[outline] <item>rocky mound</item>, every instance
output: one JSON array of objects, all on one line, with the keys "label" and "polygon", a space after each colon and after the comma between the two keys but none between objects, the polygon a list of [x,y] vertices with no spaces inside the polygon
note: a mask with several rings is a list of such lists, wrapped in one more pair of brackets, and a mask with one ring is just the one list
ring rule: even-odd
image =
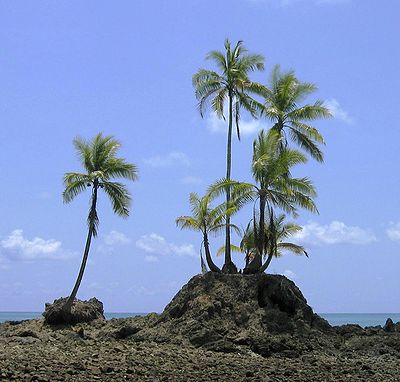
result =
[{"label": "rocky mound", "polygon": [[74,325],[80,323],[90,322],[98,319],[105,320],[103,305],[100,301],[95,298],[92,298],[87,301],[83,301],[76,299],[73,304],[70,312],[63,309],[68,298],[61,298],[54,301],[53,304],[45,303],[45,311],[43,314],[46,323],[51,325],[68,324]]},{"label": "rocky mound", "polygon": [[[300,291],[293,282],[280,275],[232,275],[208,273],[193,277],[178,293],[166,307],[163,313],[143,328],[132,325],[126,328],[120,327],[118,333],[130,333],[135,340],[188,344],[213,350],[227,352],[236,352],[246,348],[266,356],[272,353],[287,350],[288,353],[301,351],[307,345],[301,337],[309,337],[322,332],[330,332],[331,328],[327,321],[315,314]],[[287,338],[298,336],[298,341],[292,338],[289,342]]]}]

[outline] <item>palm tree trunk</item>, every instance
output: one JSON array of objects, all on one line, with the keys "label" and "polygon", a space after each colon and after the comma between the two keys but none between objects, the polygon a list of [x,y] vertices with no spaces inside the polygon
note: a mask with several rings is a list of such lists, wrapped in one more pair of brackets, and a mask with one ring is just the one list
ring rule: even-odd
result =
[{"label": "palm tree trunk", "polygon": [[270,254],[267,259],[265,263],[263,264],[259,270],[259,274],[260,273],[266,272],[265,271],[268,267],[269,266],[273,256]]},{"label": "palm tree trunk", "polygon": [[215,264],[212,259],[211,254],[209,248],[209,244],[208,237],[207,233],[204,233],[203,236],[203,240],[206,257],[207,264],[209,268],[212,272],[220,273],[221,271]]},{"label": "palm tree trunk", "polygon": [[[94,223],[89,221],[89,228],[87,237],[83,256],[78,276],[72,291],[67,301],[64,306],[64,310],[70,311],[76,296],[82,280],[87,261],[89,253],[91,242],[93,236],[94,230]],[[96,213],[97,195],[97,190],[98,184],[96,182],[93,188],[92,197],[92,203],[91,208],[89,213],[89,217]]]},{"label": "palm tree trunk", "polygon": [[257,250],[253,259],[248,265],[245,269],[245,273],[258,273],[262,265],[262,257],[264,252],[265,246],[265,218],[266,196],[262,194],[260,196],[260,205],[259,218],[258,231],[258,235],[255,234],[255,243]]},{"label": "palm tree trunk", "polygon": [[[224,265],[222,269],[224,273],[237,273],[237,268],[233,263],[231,259],[231,240],[230,233],[231,235],[230,226],[230,217],[226,214],[226,224],[225,247],[225,254]],[[232,138],[233,116],[233,97],[231,93],[229,95],[229,103],[228,130],[227,153],[227,160],[226,179],[230,181],[231,173],[231,154]],[[229,207],[231,196],[229,187],[226,192],[226,199],[227,207]]]}]

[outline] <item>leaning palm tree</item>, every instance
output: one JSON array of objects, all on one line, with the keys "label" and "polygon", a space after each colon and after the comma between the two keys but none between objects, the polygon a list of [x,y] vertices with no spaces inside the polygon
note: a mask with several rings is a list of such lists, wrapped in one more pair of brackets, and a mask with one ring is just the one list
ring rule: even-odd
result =
[{"label": "leaning palm tree", "polygon": [[125,185],[111,180],[114,178],[125,178],[133,181],[137,179],[137,169],[135,165],[128,163],[122,158],[116,156],[117,152],[120,147],[120,143],[111,136],[104,136],[100,133],[88,142],[80,138],[75,138],[73,142],[85,172],[69,172],[64,175],[64,179],[65,189],[63,193],[63,199],[66,204],[70,202],[78,195],[90,187],[91,193],[91,198],[90,207],[87,219],[88,231],[85,247],[79,273],[71,293],[64,306],[64,310],[70,311],[82,280],[89,253],[92,238],[97,236],[97,232],[99,221],[97,213],[98,190],[104,191],[109,198],[111,202],[114,213],[125,218],[129,215],[129,209],[131,197]]},{"label": "leaning palm tree", "polygon": [[[212,185],[209,190],[210,194],[214,196],[221,194],[225,188],[230,188],[233,200],[239,201],[242,205],[250,201],[254,201],[253,224],[253,230],[255,245],[257,250],[252,260],[244,270],[245,273],[254,273],[259,272],[263,269],[262,259],[265,254],[269,253],[268,241],[265,235],[265,227],[266,213],[273,217],[273,208],[277,207],[297,217],[297,208],[301,207],[313,212],[319,212],[312,198],[317,194],[311,182],[307,177],[297,178],[292,177],[290,171],[293,166],[306,162],[307,158],[299,151],[286,148],[281,148],[283,139],[276,130],[272,129],[266,134],[262,130],[253,145],[253,156],[252,171],[255,184],[223,179]],[[256,202],[258,202],[258,215],[256,211]]]},{"label": "leaning palm tree", "polygon": [[282,147],[286,146],[288,142],[288,137],[310,155],[319,162],[323,162],[323,154],[318,145],[319,144],[324,144],[324,139],[317,129],[309,124],[311,122],[317,119],[324,118],[328,118],[332,116],[328,108],[324,106],[323,101],[318,100],[313,103],[301,105],[301,102],[309,95],[317,90],[315,84],[304,82],[300,82],[292,71],[282,73],[278,64],[272,70],[270,82],[268,86],[261,88],[261,92],[264,98],[264,106],[260,114],[273,122],[273,129],[277,131],[283,138],[282,143]]},{"label": "leaning palm tree", "polygon": [[[230,42],[227,38],[224,45],[225,52],[216,51],[212,51],[208,54],[207,59],[212,59],[218,67],[220,73],[211,70],[201,69],[193,76],[193,85],[195,88],[195,95],[199,102],[199,110],[202,117],[208,104],[211,103],[212,110],[216,113],[219,118],[225,119],[225,102],[228,102],[228,121],[226,179],[231,179],[231,152],[233,123],[235,125],[238,138],[240,141],[240,113],[241,109],[247,110],[253,117],[257,116],[261,105],[251,97],[251,93],[259,93],[261,86],[249,80],[249,73],[258,70],[264,70],[264,60],[263,56],[256,54],[248,54],[244,46],[242,41],[238,41],[233,48]],[[235,273],[237,270],[231,259],[230,246],[230,238],[229,217],[227,216],[226,236],[225,245],[225,258],[223,271],[229,273]],[[226,199],[228,205],[230,201],[229,188],[226,192]]]},{"label": "leaning palm tree", "polygon": [[[210,270],[217,273],[221,272],[218,266],[213,262],[209,246],[209,234],[218,234],[220,231],[225,229],[227,209],[224,203],[216,207],[212,208],[211,205],[212,197],[208,194],[201,198],[195,193],[191,193],[189,199],[193,216],[181,216],[176,219],[176,225],[182,229],[189,229],[202,232],[203,238],[202,244],[204,247],[207,264]],[[231,224],[229,227],[239,231],[236,226]],[[232,214],[235,210],[231,209],[227,213]]]}]

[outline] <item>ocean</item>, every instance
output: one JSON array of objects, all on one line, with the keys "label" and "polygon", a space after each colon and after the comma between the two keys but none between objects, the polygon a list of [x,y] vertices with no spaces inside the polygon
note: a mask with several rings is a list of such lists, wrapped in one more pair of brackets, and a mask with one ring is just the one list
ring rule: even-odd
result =
[{"label": "ocean", "polygon": [[[380,325],[383,326],[388,318],[390,318],[395,322],[400,322],[400,313],[319,313],[319,315],[326,319],[331,325],[357,324],[363,327]],[[41,318],[41,312],[0,312],[0,323],[3,322],[13,320],[24,320]],[[117,318],[124,318],[139,315],[144,315],[144,313],[115,313],[111,312],[109,313],[105,313],[106,319]]]}]

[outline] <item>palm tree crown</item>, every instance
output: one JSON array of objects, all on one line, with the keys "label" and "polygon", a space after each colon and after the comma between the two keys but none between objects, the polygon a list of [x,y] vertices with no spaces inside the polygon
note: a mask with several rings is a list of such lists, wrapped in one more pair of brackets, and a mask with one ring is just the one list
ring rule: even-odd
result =
[{"label": "palm tree crown", "polygon": [[[131,197],[125,185],[118,182],[110,181],[114,178],[125,178],[133,181],[137,179],[137,169],[135,165],[125,161],[125,159],[116,157],[117,152],[121,145],[118,141],[111,136],[105,137],[100,132],[92,141],[88,142],[80,138],[75,138],[73,142],[83,167],[87,173],[75,172],[69,172],[65,174],[64,179],[65,189],[63,193],[63,199],[65,203],[69,203],[79,194],[83,192],[86,188],[91,187],[93,197],[93,191],[100,188],[106,193],[110,200],[114,211],[118,215],[124,217],[128,217]],[[93,236],[97,235],[98,218],[96,211],[90,210],[88,217],[88,225],[93,231]]]},{"label": "palm tree crown", "polygon": [[199,101],[198,105],[201,116],[204,116],[205,108],[211,103],[212,110],[216,113],[218,117],[225,119],[225,115],[224,111],[226,101],[232,100],[232,113],[235,120],[236,130],[239,140],[240,138],[240,130],[239,126],[240,114],[240,109],[243,108],[252,114],[254,118],[257,114],[257,104],[250,96],[251,93],[256,93],[260,90],[260,85],[251,81],[248,76],[250,72],[257,70],[264,70],[264,56],[257,54],[249,54],[242,41],[238,41],[236,45],[232,48],[230,41],[227,38],[224,44],[225,52],[216,51],[212,51],[207,55],[207,59],[213,60],[220,71],[220,73],[211,70],[201,69],[193,76],[193,82],[196,97]]},{"label": "palm tree crown", "polygon": [[[236,211],[236,207],[227,210],[227,209],[224,203],[214,207],[211,206],[212,196],[208,194],[200,198],[196,193],[191,193],[189,199],[192,212],[192,216],[181,216],[176,219],[176,225],[182,229],[190,229],[196,231],[200,231],[203,235],[203,240],[202,244],[205,250],[207,263],[211,271],[219,272],[220,270],[214,263],[211,257],[209,246],[208,235],[211,234],[216,235],[225,229],[226,225],[226,213],[230,215]],[[238,232],[239,230],[236,226],[231,224],[230,227]]]},{"label": "palm tree crown", "polygon": [[261,90],[265,102],[261,114],[272,121],[274,124],[272,128],[280,133],[284,138],[283,143],[287,144],[287,133],[291,140],[303,149],[318,161],[323,162],[323,154],[317,144],[324,144],[324,139],[317,129],[308,123],[320,118],[330,118],[331,114],[328,108],[324,106],[323,101],[318,100],[311,104],[306,104],[300,107],[300,103],[309,95],[317,90],[315,84],[304,82],[300,82],[292,71],[282,73],[279,65],[276,65],[272,71],[270,82],[269,86],[265,87]]}]

